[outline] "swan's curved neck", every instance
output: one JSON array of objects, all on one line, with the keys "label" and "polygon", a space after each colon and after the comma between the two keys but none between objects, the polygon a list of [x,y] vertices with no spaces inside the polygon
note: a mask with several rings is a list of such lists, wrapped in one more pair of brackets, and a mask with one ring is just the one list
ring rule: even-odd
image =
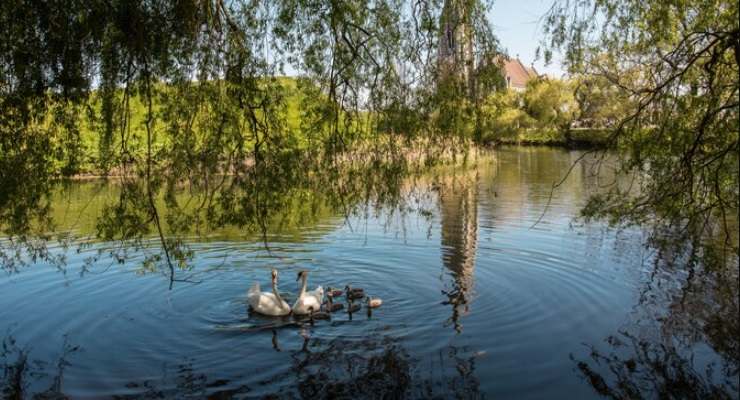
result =
[{"label": "swan's curved neck", "polygon": [[279,292],[277,289],[277,284],[275,280],[273,280],[272,283],[272,289],[274,294],[277,299],[279,304],[283,304],[283,300],[279,293]]},{"label": "swan's curved neck", "polygon": [[305,294],[307,287],[307,276],[304,274],[302,277],[302,285],[301,289],[299,293],[299,297],[301,297]]}]

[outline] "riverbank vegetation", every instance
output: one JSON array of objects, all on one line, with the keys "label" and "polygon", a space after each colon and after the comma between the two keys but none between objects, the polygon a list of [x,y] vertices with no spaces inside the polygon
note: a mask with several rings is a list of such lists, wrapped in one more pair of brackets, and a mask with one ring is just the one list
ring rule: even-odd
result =
[{"label": "riverbank vegetation", "polygon": [[607,83],[595,84],[594,79],[587,77],[579,77],[566,80],[555,79],[544,76],[529,81],[524,91],[500,90],[490,94],[484,99],[481,109],[481,115],[484,122],[478,140],[484,144],[494,143],[517,144],[552,145],[575,147],[603,147],[616,146],[609,139],[616,122],[628,114],[629,104],[616,96],[609,96],[606,92],[615,89]]},{"label": "riverbank vegetation", "polygon": [[[542,77],[531,81],[523,93],[498,87],[489,91],[476,110],[468,104],[470,116],[477,112],[480,123],[476,126],[463,114],[440,115],[438,110],[432,113],[437,122],[447,117],[446,125],[459,131],[452,138],[467,140],[463,147],[444,146],[445,135],[438,136],[440,151],[459,149],[464,153],[469,145],[516,144],[586,147],[607,146],[613,123],[626,114],[626,108],[620,99],[603,95],[602,88],[583,90],[586,83]],[[50,92],[46,97],[46,114],[31,122],[32,129],[49,131],[58,129],[49,139],[48,144],[58,149],[49,166],[53,175],[66,176],[71,172],[77,177],[120,175],[122,163],[145,159],[147,151],[147,102],[140,92],[128,94],[119,88],[112,95],[113,103],[126,104],[126,125],[110,135],[100,135],[108,123],[103,117],[104,96],[101,90],[91,90],[89,97],[80,103],[57,101]],[[179,135],[186,135],[185,143],[191,155],[203,152],[208,145],[208,136],[213,127],[208,120],[217,106],[226,107],[225,103],[211,104],[205,99],[190,105],[178,104],[180,96],[189,99],[199,90],[210,92],[227,91],[231,83],[221,80],[200,83],[184,92],[175,85],[160,83],[152,84],[152,105],[151,148],[156,157],[166,157],[165,152],[180,140]],[[320,136],[328,133],[307,129],[308,110],[325,107],[330,100],[308,78],[275,76],[255,83],[262,90],[270,90],[282,105],[276,116],[280,121],[281,146],[300,152],[316,151],[324,145]],[[406,114],[403,121],[394,121],[392,116],[377,117],[368,111],[359,110],[345,130],[354,132],[343,140],[349,150],[368,149],[373,140],[391,140],[393,132],[400,133],[414,125],[421,126],[421,121],[413,122],[414,114]],[[397,135],[404,148],[399,150],[411,156],[421,147],[410,143],[423,141],[423,134],[413,135]],[[176,112],[189,117],[178,126],[168,126],[156,121],[177,120]],[[243,146],[250,148],[256,145],[255,137],[245,137]],[[244,126],[251,122],[243,116],[237,116],[236,126]],[[253,115],[258,119],[265,116],[259,110]],[[59,128],[60,119],[64,121],[64,128]],[[252,154],[244,161],[253,162]],[[449,120],[457,116],[461,121]],[[63,132],[74,128],[77,132]]]}]

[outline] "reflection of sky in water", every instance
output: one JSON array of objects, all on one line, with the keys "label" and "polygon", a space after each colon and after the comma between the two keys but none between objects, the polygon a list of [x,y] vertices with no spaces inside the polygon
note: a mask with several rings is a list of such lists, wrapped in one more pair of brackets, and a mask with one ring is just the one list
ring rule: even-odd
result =
[{"label": "reflection of sky in water", "polygon": [[[674,343],[679,361],[696,352],[696,371],[721,360],[713,348],[738,342],[708,342],[702,329],[712,325],[711,284],[696,285],[681,307],[675,296],[684,277],[674,274],[655,277],[651,264],[656,252],[642,247],[643,235],[638,230],[608,231],[598,224],[570,224],[597,181],[586,168],[576,168],[571,178],[556,192],[542,221],[532,229],[548,202],[551,187],[578,154],[559,150],[525,148],[499,151],[494,163],[482,163],[477,169],[442,173],[421,181],[419,208],[432,211],[430,218],[415,210],[381,210],[367,218],[330,215],[294,234],[273,236],[269,254],[260,243],[218,240],[197,244],[191,283],[179,283],[168,292],[166,279],[156,274],[136,275],[136,259],[122,266],[100,260],[81,278],[77,272],[90,252],[67,252],[69,266],[65,275],[41,264],[0,279],[0,328],[6,341],[16,340],[0,358],[0,365],[12,373],[26,354],[28,392],[56,390],[76,398],[94,398],[102,395],[163,396],[238,394],[256,398],[267,394],[317,396],[376,394],[446,397],[451,391],[466,398],[486,393],[495,397],[598,397],[592,385],[602,373],[609,384],[608,362],[590,363],[585,374],[579,360],[590,361],[591,349],[640,363],[639,350],[621,330],[656,345],[667,339],[693,337],[685,343]],[[312,326],[289,318],[279,322],[246,313],[245,290],[255,278],[266,284],[272,267],[280,269],[280,289],[291,302],[297,293],[296,270],[309,269],[309,286],[359,286],[385,302],[369,316],[364,309],[351,318],[344,312]],[[737,300],[723,306],[737,312]],[[634,371],[651,376],[636,363]],[[274,329],[260,329],[268,325],[281,325]],[[687,319],[701,321],[694,327]]]}]

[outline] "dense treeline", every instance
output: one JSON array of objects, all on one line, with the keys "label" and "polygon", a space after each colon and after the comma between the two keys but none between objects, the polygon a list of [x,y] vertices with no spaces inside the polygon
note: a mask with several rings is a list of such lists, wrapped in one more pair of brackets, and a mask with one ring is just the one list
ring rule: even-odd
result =
[{"label": "dense treeline", "polygon": [[614,86],[592,77],[580,76],[566,80],[539,77],[530,81],[524,91],[500,90],[489,94],[482,103],[481,110],[483,126],[479,140],[484,143],[512,143],[599,147],[608,145],[607,140],[617,122],[628,114],[630,103],[628,99],[608,92],[617,91]]},{"label": "dense treeline", "polygon": [[[490,91],[478,105],[478,127],[472,118],[459,124],[457,135],[481,144],[504,143],[599,146],[604,144],[616,121],[627,114],[625,99],[603,96],[603,88],[583,89],[580,81],[563,81],[543,77],[531,81],[524,92],[501,89]],[[71,148],[62,148],[51,166],[52,175],[72,171],[76,174],[115,175],[122,171],[113,169],[122,162],[121,155],[113,151],[124,145],[122,137],[114,135],[110,138],[101,137],[102,122],[97,117],[102,111],[102,96],[96,91],[92,91],[88,99],[79,106],[53,104],[42,119],[46,127],[53,123],[54,115],[67,106],[76,112],[71,123],[79,129],[79,141]],[[286,143],[284,147],[306,152],[320,148],[323,144],[302,125],[302,112],[307,102],[316,107],[323,99],[311,82],[304,78],[276,77],[283,99],[281,135]],[[125,156],[133,160],[145,158],[147,149],[145,124],[147,108],[144,98],[133,94],[128,100],[129,121]],[[373,121],[373,114],[366,111],[357,113],[357,131],[349,142],[365,142],[396,129],[405,133],[401,124],[395,127],[386,119],[378,121],[379,125],[376,130],[362,129],[362,125]],[[177,89],[163,83],[154,84],[156,95],[152,103],[155,118],[160,118],[168,112],[169,99],[177,94]],[[198,117],[193,117],[188,133],[191,154],[201,152],[209,144],[202,142],[209,130]],[[161,153],[176,141],[163,127],[154,125],[151,149],[156,154]],[[119,90],[113,98],[121,102],[124,93]],[[251,136],[244,141],[248,147],[255,144]],[[205,113],[213,113],[212,109],[204,109]]]}]

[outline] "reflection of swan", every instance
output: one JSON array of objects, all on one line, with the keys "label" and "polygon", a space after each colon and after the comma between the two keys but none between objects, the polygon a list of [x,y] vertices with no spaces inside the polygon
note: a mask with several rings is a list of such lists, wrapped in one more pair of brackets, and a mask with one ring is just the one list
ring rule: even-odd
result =
[{"label": "reflection of swan", "polygon": [[277,335],[277,331],[274,329],[272,329],[272,341],[273,347],[276,351],[280,352],[281,350],[279,346]]},{"label": "reflection of swan", "polygon": [[278,272],[274,268],[272,271],[272,293],[266,292],[261,292],[259,283],[255,282],[253,286],[249,289],[247,297],[249,305],[251,306],[253,310],[261,314],[272,316],[284,316],[289,314],[291,310],[288,304],[281,298],[277,288],[277,282]]},{"label": "reflection of swan", "polygon": [[306,291],[307,285],[307,271],[300,271],[298,274],[297,280],[302,280],[302,286],[298,298],[292,308],[293,313],[299,315],[305,315],[310,313],[310,309],[312,306],[314,310],[320,310],[323,299],[323,289],[320,285],[314,291]]}]

